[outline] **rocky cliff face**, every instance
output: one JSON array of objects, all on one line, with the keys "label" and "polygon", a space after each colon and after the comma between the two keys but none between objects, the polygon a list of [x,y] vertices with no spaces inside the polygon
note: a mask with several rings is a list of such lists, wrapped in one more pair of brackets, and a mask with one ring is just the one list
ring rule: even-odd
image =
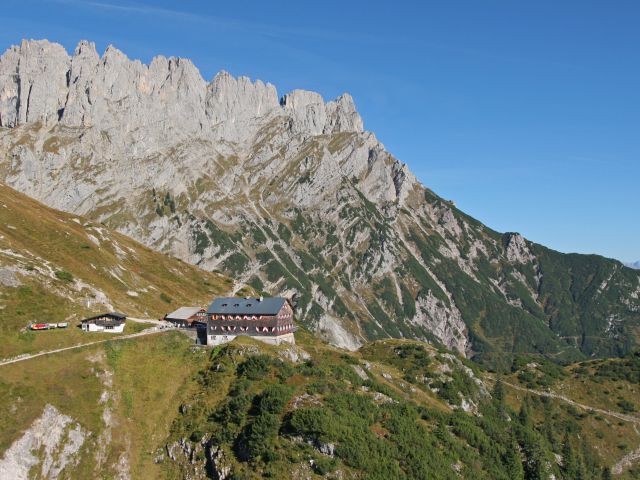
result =
[{"label": "rocky cliff face", "polygon": [[463,213],[418,183],[405,164],[392,157],[372,133],[365,131],[350,94],[326,103],[318,93],[296,90],[279,98],[274,86],[221,72],[208,84],[189,60],[156,56],[148,66],[130,59],[111,46],[100,56],[92,43],[81,42],[70,57],[61,46],[44,41],[25,41],[0,56],[0,178],[8,184],[55,207],[93,217],[153,247],[205,268],[222,270],[269,293],[298,294],[300,320],[337,345],[354,349],[367,339],[389,336],[436,340],[467,355],[519,351],[541,351],[573,356],[624,351],[640,322],[637,273],[599,257],[563,256],[527,241],[518,234],[498,234]]}]

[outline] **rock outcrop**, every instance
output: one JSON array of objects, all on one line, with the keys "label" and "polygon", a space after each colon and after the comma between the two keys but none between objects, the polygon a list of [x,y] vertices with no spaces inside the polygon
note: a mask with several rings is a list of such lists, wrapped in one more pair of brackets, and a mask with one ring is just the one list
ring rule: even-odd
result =
[{"label": "rock outcrop", "polygon": [[21,437],[12,444],[0,460],[0,478],[6,479],[25,480],[32,477],[35,470],[39,478],[56,480],[68,465],[73,465],[78,460],[77,456],[88,434],[80,425],[51,405],[46,405],[42,414]]},{"label": "rock outcrop", "polygon": [[525,264],[533,261],[535,258],[530,251],[524,238],[518,233],[505,233],[506,255],[509,262]]}]

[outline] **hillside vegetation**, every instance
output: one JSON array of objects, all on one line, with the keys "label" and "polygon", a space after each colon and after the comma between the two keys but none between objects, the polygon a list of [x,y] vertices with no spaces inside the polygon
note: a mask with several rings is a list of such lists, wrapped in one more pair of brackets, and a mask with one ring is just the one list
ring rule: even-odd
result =
[{"label": "hillside vegetation", "polygon": [[[53,210],[4,185],[0,185],[0,359],[102,338],[100,334],[83,333],[76,328],[82,318],[102,311],[117,310],[134,317],[158,318],[182,305],[206,305],[214,296],[232,291],[233,282],[223,275],[204,271],[166,255],[155,252],[123,235],[82,217]],[[71,322],[70,328],[62,330],[32,332],[26,328],[33,322]],[[135,332],[136,324],[128,324],[125,333]]]},{"label": "hillside vegetation", "polygon": [[[415,478],[544,479],[608,478],[633,479],[640,473],[634,461],[620,462],[639,448],[636,358],[565,367],[523,359],[514,363],[514,371],[499,378],[448,351],[415,341],[387,340],[371,343],[357,352],[346,352],[323,343],[303,329],[296,334],[298,345],[273,347],[246,337],[214,349],[194,347],[192,341],[176,331],[136,339],[116,341],[0,367],[0,474],[9,459],[33,459],[27,466],[32,478],[109,478],[127,476],[138,479],[273,478],[350,478],[411,479]],[[52,407],[58,422],[69,419],[59,435],[45,435],[30,455],[21,445],[38,432]],[[604,413],[538,394],[556,390],[582,404],[611,410]],[[587,384],[577,368],[602,372]],[[601,402],[602,396],[611,396],[611,402]],[[52,476],[51,463],[60,471]],[[522,375],[526,370],[537,380]]]},{"label": "hillside vegetation", "polygon": [[[297,347],[268,347],[247,339],[213,350],[207,367],[198,374],[196,394],[185,398],[179,414],[171,426],[168,446],[161,459],[168,478],[331,478],[404,479],[424,478],[549,479],[608,479],[612,469],[623,456],[639,446],[638,419],[623,421],[609,415],[594,413],[559,400],[515,390],[504,382],[449,353],[418,342],[390,340],[375,342],[354,353],[342,353],[319,343],[303,331]],[[636,478],[638,471],[627,467],[617,472],[620,478]],[[570,370],[558,369],[559,375],[570,379]]]}]

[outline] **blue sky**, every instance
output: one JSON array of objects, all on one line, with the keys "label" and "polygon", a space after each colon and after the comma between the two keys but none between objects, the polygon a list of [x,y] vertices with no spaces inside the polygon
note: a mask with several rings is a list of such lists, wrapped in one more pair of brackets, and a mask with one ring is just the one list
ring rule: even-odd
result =
[{"label": "blue sky", "polygon": [[5,0],[0,26],[0,49],[19,42],[21,38],[48,38],[72,49],[80,39],[93,40],[101,51],[112,43],[131,57],[147,62],[156,54],[190,57],[208,81],[220,69],[272,82],[281,94],[298,87],[318,91],[328,100],[347,90],[351,93],[366,124],[394,155],[406,163],[424,184],[496,230],[522,232],[527,238],[564,252],[597,253],[627,261],[640,259],[640,27],[640,3],[636,1],[551,1],[479,0],[435,2],[402,1],[244,2],[110,0]]}]

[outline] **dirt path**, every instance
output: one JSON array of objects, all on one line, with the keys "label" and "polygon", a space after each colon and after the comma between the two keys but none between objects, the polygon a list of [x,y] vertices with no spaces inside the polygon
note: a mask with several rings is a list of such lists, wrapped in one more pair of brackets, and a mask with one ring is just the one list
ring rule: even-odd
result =
[{"label": "dirt path", "polygon": [[592,411],[617,418],[625,421],[632,422],[636,424],[640,424],[640,417],[635,416],[598,408],[589,406],[572,400],[565,396],[551,392],[548,392],[530,389],[516,385],[503,381],[503,384],[517,390],[534,394],[540,396],[558,399],[577,407],[585,410]]},{"label": "dirt path", "polygon": [[[503,381],[503,384],[513,389],[529,393],[540,396],[554,398],[560,400],[569,404],[585,410],[597,412],[606,415],[628,422],[632,422],[636,433],[638,432],[636,426],[640,424],[640,418],[635,416],[589,406],[572,400],[565,396],[551,392],[547,392],[530,389],[516,385]],[[625,470],[630,467],[640,459],[640,447],[623,457],[611,467],[611,472],[616,475],[620,474]]]},{"label": "dirt path", "polygon": [[128,320],[139,323],[151,324],[160,326],[171,327],[172,325],[171,323],[163,320],[159,320],[153,319],[143,318],[127,317],[127,321]]},{"label": "dirt path", "polygon": [[80,348],[103,343],[129,339],[147,335],[165,332],[171,329],[161,329],[157,327],[152,327],[137,333],[133,334],[107,338],[100,340],[70,346],[58,349],[19,356],[15,358],[0,361],[0,366],[3,366],[29,360],[37,357],[49,355]]}]

